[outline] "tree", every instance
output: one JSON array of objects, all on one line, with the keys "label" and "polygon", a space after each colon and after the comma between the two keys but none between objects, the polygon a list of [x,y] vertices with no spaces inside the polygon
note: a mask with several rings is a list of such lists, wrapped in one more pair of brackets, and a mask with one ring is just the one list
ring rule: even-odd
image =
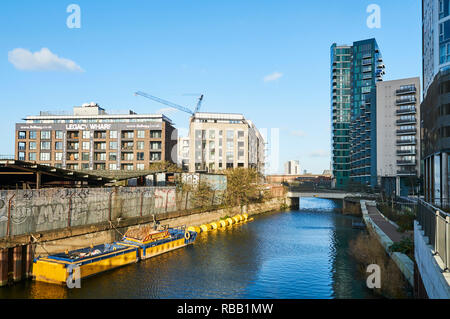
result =
[{"label": "tree", "polygon": [[255,169],[248,168],[236,168],[232,169],[224,170],[224,174],[227,176],[227,189],[224,198],[224,202],[227,206],[232,207],[239,206],[241,207],[262,198],[261,190],[259,185],[260,175]]}]

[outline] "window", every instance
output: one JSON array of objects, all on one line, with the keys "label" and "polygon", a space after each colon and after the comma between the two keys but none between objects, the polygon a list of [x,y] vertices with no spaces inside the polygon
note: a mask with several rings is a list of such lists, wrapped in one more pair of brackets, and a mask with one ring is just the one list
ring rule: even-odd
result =
[{"label": "window", "polygon": [[36,154],[35,152],[31,152],[30,154],[29,152],[29,161],[36,161]]},{"label": "window", "polygon": [[162,136],[162,131],[158,130],[155,130],[150,132],[150,137],[153,138],[161,138]]},{"label": "window", "polygon": [[55,153],[55,161],[62,161],[62,157],[63,153],[57,152],[59,153]]},{"label": "window", "polygon": [[118,142],[110,142],[109,148],[112,150],[117,150],[118,146]]},{"label": "window", "polygon": [[89,161],[90,157],[90,153],[84,152],[82,154],[82,161]]},{"label": "window", "polygon": [[153,150],[160,150],[161,148],[161,142],[151,142],[150,144],[150,148]]},{"label": "window", "polygon": [[137,130],[137,138],[145,138],[145,131],[143,131],[139,130],[138,132]]},{"label": "window", "polygon": [[83,139],[90,139],[91,133],[90,131],[83,131],[82,135]]},{"label": "window", "polygon": [[244,131],[238,131],[238,139],[243,139],[244,137]]},{"label": "window", "polygon": [[62,150],[63,148],[63,143],[61,142],[55,142],[55,150]]},{"label": "window", "polygon": [[143,150],[145,146],[145,142],[141,141],[138,141],[137,144],[137,149],[139,150]]},{"label": "window", "polygon": [[109,132],[110,138],[111,139],[117,139],[118,136],[117,131],[111,131]]},{"label": "window", "polygon": [[109,169],[112,170],[117,170],[117,164],[116,163],[112,163],[110,164],[109,165]]},{"label": "window", "polygon": [[143,161],[144,159],[144,153],[142,152],[138,152],[137,155],[137,160],[139,161]]},{"label": "window", "polygon": [[83,170],[87,170],[90,169],[90,165],[87,163],[82,163],[81,166]]},{"label": "window", "polygon": [[139,170],[144,170],[145,169],[145,165],[141,163],[137,164],[136,165],[136,169]]},{"label": "window", "polygon": [[95,160],[100,161],[106,161],[106,153],[96,153],[95,156]]},{"label": "window", "polygon": [[89,150],[90,148],[90,142],[82,142],[82,149],[85,150]]},{"label": "window", "polygon": [[36,139],[37,137],[36,131],[30,131],[29,134],[29,138],[32,139]]},{"label": "window", "polygon": [[26,150],[26,143],[24,142],[19,142],[18,145],[18,150]]},{"label": "window", "polygon": [[78,161],[79,159],[79,153],[67,153],[67,160],[74,161]]},{"label": "window", "polygon": [[58,130],[56,131],[55,132],[55,138],[58,139],[63,139],[63,132],[59,130]]},{"label": "window", "polygon": [[209,138],[211,139],[215,139],[215,130],[209,130]]},{"label": "window", "polygon": [[22,161],[25,161],[26,159],[26,157],[25,152],[19,152],[18,155],[18,159]]},{"label": "window", "polygon": [[40,153],[40,160],[43,161],[50,161],[51,155],[50,157],[50,153],[46,153],[46,152],[44,153]]},{"label": "window", "polygon": [[129,161],[133,161],[134,159],[134,153],[123,153],[122,156],[122,160]]},{"label": "window", "polygon": [[115,152],[110,152],[109,155],[109,160],[112,161],[117,161],[117,153]]},{"label": "window", "polygon": [[161,153],[159,152],[151,152],[150,155],[150,160],[153,161],[160,161],[161,159]]},{"label": "window", "polygon": [[43,150],[50,150],[51,146],[50,142],[41,142],[41,144],[40,149]]},{"label": "window", "polygon": [[234,138],[234,131],[232,130],[227,130],[227,140],[233,140]]},{"label": "window", "polygon": [[49,131],[41,131],[40,138],[43,139],[50,139],[51,137],[51,132]]},{"label": "window", "polygon": [[24,131],[20,131],[18,134],[18,138],[21,139],[26,139],[26,132]]}]

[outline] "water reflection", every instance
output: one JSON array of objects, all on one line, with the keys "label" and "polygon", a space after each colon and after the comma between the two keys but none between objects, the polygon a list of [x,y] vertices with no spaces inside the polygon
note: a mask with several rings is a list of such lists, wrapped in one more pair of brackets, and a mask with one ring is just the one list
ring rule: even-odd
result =
[{"label": "water reflection", "polygon": [[211,298],[366,298],[371,296],[363,281],[357,279],[355,263],[348,254],[348,242],[357,235],[358,231],[351,228],[351,217],[343,216],[334,211],[340,204],[329,200],[313,199],[301,199],[301,210],[277,213],[270,213],[257,216],[253,222],[200,234],[195,244],[142,262],[105,273],[82,281],[82,289],[72,289],[39,283],[28,282],[9,288],[0,289],[0,298]]}]

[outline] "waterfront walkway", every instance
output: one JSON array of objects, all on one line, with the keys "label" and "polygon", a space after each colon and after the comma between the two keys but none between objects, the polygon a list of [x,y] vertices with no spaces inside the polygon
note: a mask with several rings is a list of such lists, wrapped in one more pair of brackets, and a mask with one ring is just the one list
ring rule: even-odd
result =
[{"label": "waterfront walkway", "polygon": [[403,238],[408,237],[412,239],[414,235],[410,232],[406,232],[402,233],[397,230],[397,227],[387,220],[378,210],[376,206],[370,206],[367,206],[368,214],[374,223],[383,231],[386,236],[390,238],[392,242],[397,243],[395,242],[400,242]]}]

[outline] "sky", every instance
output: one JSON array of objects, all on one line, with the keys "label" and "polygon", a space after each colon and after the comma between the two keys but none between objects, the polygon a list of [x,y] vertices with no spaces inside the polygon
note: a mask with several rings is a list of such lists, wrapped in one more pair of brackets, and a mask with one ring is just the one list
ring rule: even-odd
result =
[{"label": "sky", "polygon": [[[283,172],[283,163],[289,160],[299,160],[301,169],[317,174],[330,167],[331,128],[330,120],[330,47],[333,43],[349,45],[358,40],[376,37],[386,66],[385,81],[421,75],[421,0],[415,0],[329,0],[325,1],[281,0],[131,0],[102,1],[98,0],[46,1],[2,0],[0,6],[0,107],[3,111],[0,120],[1,133],[0,154],[7,155],[14,154],[15,125],[28,115],[35,115],[42,111],[71,111],[73,107],[88,102],[97,102],[107,110],[132,110],[138,113],[162,112],[174,121],[182,136],[188,127],[189,115],[133,94],[139,90],[194,109],[198,94],[205,94],[201,111],[241,113],[258,127],[268,131],[268,147],[275,149],[270,132],[279,132],[279,156],[272,156],[270,173]],[[372,13],[366,9],[371,3],[380,7],[381,28],[368,28],[367,19]],[[67,21],[74,11],[66,12],[71,3],[80,7],[80,28],[68,28]]]}]

